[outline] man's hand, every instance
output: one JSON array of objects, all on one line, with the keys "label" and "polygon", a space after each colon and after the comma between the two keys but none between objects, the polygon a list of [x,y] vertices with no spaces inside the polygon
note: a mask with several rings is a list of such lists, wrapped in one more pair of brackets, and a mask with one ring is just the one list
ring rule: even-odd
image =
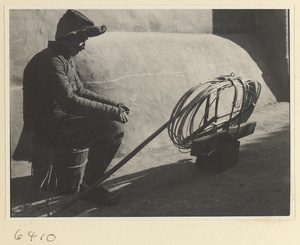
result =
[{"label": "man's hand", "polygon": [[119,103],[118,106],[119,108],[123,109],[126,113],[128,115],[130,111],[130,109],[122,103]]},{"label": "man's hand", "polygon": [[127,115],[126,111],[121,108],[119,110],[119,116],[118,121],[122,123],[124,123],[128,122],[129,118],[128,113]]}]

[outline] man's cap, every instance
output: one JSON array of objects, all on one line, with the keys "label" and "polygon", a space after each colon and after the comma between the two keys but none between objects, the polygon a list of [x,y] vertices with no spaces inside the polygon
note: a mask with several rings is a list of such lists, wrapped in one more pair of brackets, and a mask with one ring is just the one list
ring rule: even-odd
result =
[{"label": "man's cap", "polygon": [[97,36],[102,34],[106,32],[106,27],[105,25],[99,26],[95,26],[93,22],[84,15],[78,11],[69,9],[66,12],[61,18],[58,23],[55,38],[57,40],[64,38],[71,35],[80,34],[84,35],[88,37],[92,37]]}]

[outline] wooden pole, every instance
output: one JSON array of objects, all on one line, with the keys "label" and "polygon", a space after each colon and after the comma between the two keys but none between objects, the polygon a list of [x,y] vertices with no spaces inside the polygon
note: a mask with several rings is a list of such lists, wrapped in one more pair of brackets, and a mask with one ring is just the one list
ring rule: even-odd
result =
[{"label": "wooden pole", "polygon": [[91,190],[96,187],[109,177],[119,169],[133,157],[143,148],[166,128],[167,128],[169,124],[183,113],[184,109],[180,111],[180,112],[177,116],[171,119],[163,125],[151,135],[131,152],[117,164],[112,168],[101,176],[100,178],[87,188],[84,190],[80,192],[73,198],[68,202],[60,206],[55,212],[50,215],[50,217],[57,217],[64,211],[72,205],[87,193]]}]

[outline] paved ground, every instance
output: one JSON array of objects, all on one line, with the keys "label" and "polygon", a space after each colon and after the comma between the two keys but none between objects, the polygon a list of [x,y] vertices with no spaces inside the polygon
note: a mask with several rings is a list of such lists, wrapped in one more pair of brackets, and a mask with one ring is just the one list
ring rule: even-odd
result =
[{"label": "paved ground", "polygon": [[[290,140],[289,103],[278,103],[256,109],[250,120],[257,121],[257,126],[254,134],[241,139],[239,161],[237,165],[219,174],[202,170],[196,167],[195,158],[187,154],[180,153],[171,142],[156,150],[145,148],[120,169],[104,183],[107,188],[120,194],[121,199],[119,204],[114,207],[102,207],[89,203],[80,200],[64,212],[63,216],[80,217],[145,217],[178,216],[284,216],[290,215],[290,181],[291,177],[290,158]],[[12,217],[46,216],[47,210],[43,197],[38,190],[32,192],[30,170],[30,163],[26,162],[12,162],[11,168],[12,172],[11,193]],[[58,196],[51,199],[48,206],[50,211],[56,208],[62,203],[74,196]],[[121,159],[115,159],[111,165],[118,163]]]}]

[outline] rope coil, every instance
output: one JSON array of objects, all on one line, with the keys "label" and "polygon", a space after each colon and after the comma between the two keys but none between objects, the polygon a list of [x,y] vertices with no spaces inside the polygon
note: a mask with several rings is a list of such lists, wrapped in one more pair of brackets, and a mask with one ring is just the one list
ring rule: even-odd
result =
[{"label": "rope coil", "polygon": [[[173,110],[170,117],[171,122],[168,127],[168,133],[170,138],[176,147],[183,152],[190,152],[193,140],[217,132],[218,130],[225,129],[228,131],[229,127],[238,126],[242,123],[246,122],[251,115],[261,92],[261,85],[256,81],[246,80],[248,81],[242,81],[240,77],[235,77],[234,73],[231,73],[231,75],[218,77],[211,81],[199,84],[188,90],[179,100]],[[232,103],[227,102],[232,98]]]}]

